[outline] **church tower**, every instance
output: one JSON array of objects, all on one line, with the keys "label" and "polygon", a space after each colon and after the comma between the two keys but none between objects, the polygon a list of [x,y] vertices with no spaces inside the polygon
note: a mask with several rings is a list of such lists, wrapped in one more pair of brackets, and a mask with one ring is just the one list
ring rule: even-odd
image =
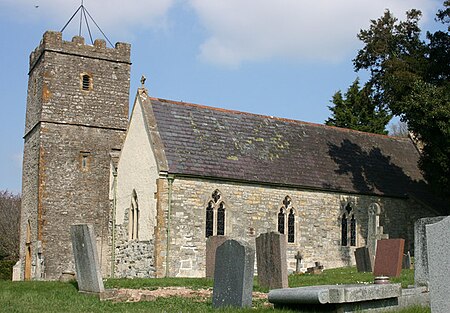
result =
[{"label": "church tower", "polygon": [[70,235],[70,225],[78,223],[93,223],[96,232],[99,257],[104,274],[108,272],[111,251],[109,190],[111,155],[121,148],[127,130],[130,76],[130,44],[117,43],[114,48],[107,48],[104,40],[96,40],[93,45],[86,45],[83,37],[77,36],[70,41],[63,41],[61,32],[49,32],[44,34],[40,44],[30,56],[30,61],[24,145],[20,251],[21,279],[58,279],[61,273],[74,268]]}]

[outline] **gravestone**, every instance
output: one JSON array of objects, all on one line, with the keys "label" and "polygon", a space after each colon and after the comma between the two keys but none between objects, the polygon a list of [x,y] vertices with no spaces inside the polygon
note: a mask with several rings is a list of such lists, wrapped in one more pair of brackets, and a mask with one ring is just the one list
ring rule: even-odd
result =
[{"label": "gravestone", "polygon": [[286,236],[277,232],[270,232],[262,234],[256,238],[256,251],[257,263],[258,281],[260,286],[270,288],[268,289],[283,288],[287,288],[288,286],[287,259],[286,261]]},{"label": "gravestone", "polygon": [[226,240],[223,244],[218,247],[216,251],[216,257],[214,277],[214,283],[212,304],[214,308],[227,307],[227,306],[236,307],[251,307],[252,303],[252,294],[255,256],[255,251],[248,243],[236,240]]},{"label": "gravestone", "polygon": [[377,243],[377,250],[375,260],[374,269],[374,273],[375,277],[379,276],[398,277],[401,273],[403,257],[405,239],[386,239],[384,240],[379,240]]},{"label": "gravestone", "polygon": [[216,236],[210,236],[206,241],[206,277],[209,278],[214,278],[215,259],[217,247],[218,247],[229,238],[226,236],[218,235]]},{"label": "gravestone", "polygon": [[95,293],[99,293],[104,292],[104,288],[102,278],[100,266],[98,260],[96,241],[93,225],[89,224],[78,224],[76,225],[71,225],[70,231],[71,233],[72,245],[75,263],[76,275],[78,286],[80,292]]},{"label": "gravestone", "polygon": [[305,270],[303,262],[303,257],[299,250],[295,256],[296,262],[296,271],[294,271],[298,274],[306,272],[306,268]]},{"label": "gravestone", "polygon": [[355,256],[356,264],[358,272],[372,272],[373,270],[372,263],[373,265],[372,260],[373,260],[369,250],[367,247],[360,247],[355,250]]},{"label": "gravestone", "polygon": [[427,244],[426,225],[433,224],[442,220],[447,216],[440,216],[434,217],[423,218],[416,221],[414,225],[414,276],[415,286],[428,286],[429,277],[428,272],[428,261]]},{"label": "gravestone", "polygon": [[436,313],[446,313],[450,312],[450,268],[449,264],[450,258],[449,254],[450,248],[450,217],[447,217],[441,221],[434,224],[426,225],[427,246],[428,254],[429,286],[430,294],[431,312]]},{"label": "gravestone", "polygon": [[374,261],[376,256],[377,246],[377,241],[380,240],[389,238],[388,234],[383,234],[383,226],[379,226],[379,217],[381,213],[381,209],[380,205],[376,203],[372,203],[369,207],[368,212],[368,227],[366,245],[369,251],[369,254],[371,258],[371,262],[372,270],[373,272]]},{"label": "gravestone", "polygon": [[411,269],[411,256],[409,250],[407,253],[403,255],[402,269]]}]

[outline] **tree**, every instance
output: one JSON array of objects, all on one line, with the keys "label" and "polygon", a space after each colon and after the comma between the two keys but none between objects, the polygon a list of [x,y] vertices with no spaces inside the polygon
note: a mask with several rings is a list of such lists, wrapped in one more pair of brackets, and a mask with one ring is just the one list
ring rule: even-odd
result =
[{"label": "tree", "polygon": [[327,125],[353,129],[366,132],[382,134],[388,134],[385,129],[387,124],[391,118],[391,115],[383,108],[379,106],[377,102],[372,96],[372,90],[366,86],[360,89],[359,83],[359,79],[356,79],[348,89],[344,96],[342,95],[341,90],[335,93],[331,101],[335,105],[327,107],[332,111],[332,116],[324,123]]},{"label": "tree", "polygon": [[7,258],[13,260],[18,259],[19,253],[19,231],[20,215],[21,199],[20,195],[16,195],[6,191],[0,191],[0,258]]},{"label": "tree", "polygon": [[367,69],[370,73],[370,80],[365,84],[373,87],[373,98],[378,99],[381,107],[400,117],[402,121],[407,123],[409,129],[423,144],[423,151],[419,164],[424,176],[436,192],[445,198],[450,199],[449,179],[450,175],[450,23],[450,0],[443,2],[444,8],[438,11],[436,21],[448,25],[444,31],[428,32],[425,40],[421,40],[421,30],[418,25],[421,17],[421,11],[413,9],[407,12],[406,21],[398,21],[388,9],[378,20],[372,20],[368,29],[359,31],[358,38],[364,43],[364,47],[358,51],[357,55],[353,62],[356,71]]}]

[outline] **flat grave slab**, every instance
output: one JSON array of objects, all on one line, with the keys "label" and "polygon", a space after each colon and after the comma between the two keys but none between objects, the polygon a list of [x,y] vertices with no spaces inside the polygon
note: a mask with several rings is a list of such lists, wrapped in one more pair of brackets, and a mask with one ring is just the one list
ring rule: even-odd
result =
[{"label": "flat grave slab", "polygon": [[373,310],[374,313],[378,310],[396,308],[399,303],[399,297],[402,295],[401,284],[390,284],[382,285],[371,284],[367,285],[329,285],[279,289],[271,290],[267,299],[277,307],[284,307],[294,309],[300,309],[306,311],[351,312],[363,310]]}]

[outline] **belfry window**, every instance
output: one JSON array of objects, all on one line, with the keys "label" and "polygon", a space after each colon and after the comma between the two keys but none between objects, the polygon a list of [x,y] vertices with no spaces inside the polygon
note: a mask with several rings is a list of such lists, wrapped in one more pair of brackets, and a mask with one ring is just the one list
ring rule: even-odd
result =
[{"label": "belfry window", "polygon": [[225,235],[226,217],[226,207],[224,201],[222,201],[222,196],[219,190],[215,190],[211,195],[211,197],[206,208],[205,237],[209,237],[214,235]]},{"label": "belfry window", "polygon": [[92,76],[86,73],[82,73],[81,76],[81,89],[84,91],[89,91],[93,89],[93,85]]},{"label": "belfry window", "polygon": [[345,207],[341,219],[341,245],[344,246],[356,246],[357,237],[356,234],[356,220],[353,208],[349,202]]},{"label": "belfry window", "polygon": [[283,201],[283,204],[278,213],[277,220],[277,229],[280,234],[287,234],[288,243],[295,243],[295,210],[292,206],[292,201],[290,197],[286,196]]}]

